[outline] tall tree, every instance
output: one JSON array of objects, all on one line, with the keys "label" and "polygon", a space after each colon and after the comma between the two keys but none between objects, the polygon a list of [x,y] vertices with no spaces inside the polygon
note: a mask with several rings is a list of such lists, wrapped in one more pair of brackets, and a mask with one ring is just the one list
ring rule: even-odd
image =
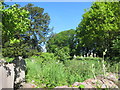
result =
[{"label": "tall tree", "polygon": [[[0,10],[1,13],[2,11],[2,51],[3,51],[2,55],[5,56],[12,57],[20,55],[21,54],[17,54],[20,53],[20,48],[19,48],[21,46],[21,43],[23,40],[21,36],[23,34],[29,29],[30,20],[28,18],[29,12],[25,10],[22,10],[20,7],[19,9],[17,4],[15,4],[13,5],[8,7],[4,7],[3,5],[3,9]],[[24,48],[22,49],[21,50],[21,51],[25,49]],[[17,44],[17,48],[16,46]],[[18,51],[18,47],[19,49]]]},{"label": "tall tree", "polygon": [[3,27],[2,34],[2,41],[3,47],[6,42],[10,42],[11,44],[16,42],[20,42],[21,38],[20,40],[20,34],[23,34],[28,30],[29,26],[30,22],[29,24],[30,20],[26,17],[28,17],[29,12],[25,10],[22,10],[20,7],[19,9],[17,4],[13,5],[9,7],[2,9],[2,26],[3,24],[2,29]]},{"label": "tall tree", "polygon": [[40,45],[46,42],[47,37],[48,35],[51,31],[51,29],[49,27],[50,19],[50,15],[49,17],[48,13],[44,13],[44,9],[39,7],[34,7],[34,5],[29,3],[30,4],[28,4],[24,7],[22,8],[24,9],[28,11],[29,11],[29,19],[31,20],[30,25],[30,27],[27,33],[28,33],[27,35],[27,39],[31,41],[31,43],[29,42],[31,45],[32,43],[32,49],[38,49],[36,50],[41,51],[41,49]]},{"label": "tall tree", "polygon": [[[119,21],[120,17],[120,13],[119,6],[120,2],[94,2],[91,7],[91,8],[88,9],[83,16],[83,18],[78,27],[77,28],[77,36],[79,44],[77,46],[79,52],[81,48],[80,48],[81,46],[84,52],[85,50],[85,53],[89,53],[87,52],[94,50],[99,53],[100,56],[102,56],[102,52],[106,49],[110,52],[110,48],[112,45],[112,40],[116,38],[116,36],[118,36],[120,32],[120,26],[119,28],[120,23]],[[110,56],[109,54],[111,53],[109,53],[107,54]]]}]

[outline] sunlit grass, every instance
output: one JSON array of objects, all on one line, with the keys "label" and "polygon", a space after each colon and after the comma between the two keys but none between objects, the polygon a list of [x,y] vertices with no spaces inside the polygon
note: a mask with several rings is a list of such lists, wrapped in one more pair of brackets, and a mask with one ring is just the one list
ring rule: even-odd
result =
[{"label": "sunlit grass", "polygon": [[[102,59],[98,58],[84,58],[84,60],[78,60],[72,59],[74,60],[67,60],[63,65],[63,63],[56,60],[52,60],[45,62],[40,62],[43,61],[41,58],[37,57],[36,58],[32,59],[34,58],[28,59],[26,60],[27,64],[28,72],[26,76],[27,77],[27,81],[30,82],[35,81],[34,83],[40,87],[52,87],[66,85],[71,85],[75,82],[82,82],[87,79],[90,78],[94,78],[98,75],[100,75],[104,73],[103,66],[102,68],[103,64]],[[116,72],[118,68],[118,64],[117,64],[110,66],[110,64],[108,62],[104,61],[104,62],[106,68],[106,72],[110,72],[112,71]]]}]

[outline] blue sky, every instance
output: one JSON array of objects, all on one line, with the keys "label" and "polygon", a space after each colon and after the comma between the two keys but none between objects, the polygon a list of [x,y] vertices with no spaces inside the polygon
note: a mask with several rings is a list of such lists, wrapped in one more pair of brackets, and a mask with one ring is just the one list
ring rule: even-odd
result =
[{"label": "blue sky", "polygon": [[[31,3],[35,5],[36,6],[43,8],[44,8],[44,11],[49,14],[49,15],[51,18],[50,27],[54,27],[54,28],[53,32],[58,33],[62,31],[72,29],[76,29],[76,28],[80,22],[82,18],[82,16],[85,12],[84,13],[84,9],[90,8],[90,7],[92,3],[93,2],[17,2],[15,3],[19,4],[22,6],[26,5],[27,3]],[[6,2],[6,4],[12,5],[13,4],[16,2]]]}]

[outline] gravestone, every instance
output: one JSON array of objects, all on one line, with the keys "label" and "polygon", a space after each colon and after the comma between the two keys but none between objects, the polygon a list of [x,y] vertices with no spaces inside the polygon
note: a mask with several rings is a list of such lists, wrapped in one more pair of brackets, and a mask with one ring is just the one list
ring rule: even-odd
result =
[{"label": "gravestone", "polygon": [[0,90],[3,88],[9,88],[18,89],[21,84],[25,82],[25,77],[26,65],[25,61],[22,57],[18,56],[20,57],[15,58],[12,62],[8,63],[4,60],[0,60]]},{"label": "gravestone", "polygon": [[11,62],[15,64],[15,81],[14,82],[15,88],[20,88],[20,87],[25,81],[25,77],[26,65],[25,60],[20,56],[18,57],[17,57]]},{"label": "gravestone", "polygon": [[0,60],[0,90],[3,88],[14,88],[14,64],[6,64]]}]

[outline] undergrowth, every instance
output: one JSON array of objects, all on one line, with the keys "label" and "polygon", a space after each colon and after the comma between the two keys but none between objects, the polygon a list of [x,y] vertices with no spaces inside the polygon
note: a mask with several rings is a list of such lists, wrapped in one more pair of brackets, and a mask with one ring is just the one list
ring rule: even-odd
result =
[{"label": "undergrowth", "polygon": [[[35,84],[40,88],[46,87],[53,88],[57,86],[61,86],[66,85],[70,86],[75,82],[82,82],[87,79],[90,78],[92,78],[96,76],[105,73],[102,71],[109,72],[116,72],[118,71],[118,67],[119,63],[114,64],[111,66],[112,65],[105,61],[104,60],[105,68],[107,70],[103,70],[103,63],[101,58],[96,58],[90,57],[84,58],[84,57],[80,59],[66,60],[64,63],[59,61],[60,60],[56,60],[56,57],[53,56],[53,54],[47,54],[40,56],[39,56],[26,59],[27,67],[27,73],[26,78],[27,82],[30,82]],[[45,56],[47,55],[49,56]],[[47,57],[47,59],[45,58]]]}]

